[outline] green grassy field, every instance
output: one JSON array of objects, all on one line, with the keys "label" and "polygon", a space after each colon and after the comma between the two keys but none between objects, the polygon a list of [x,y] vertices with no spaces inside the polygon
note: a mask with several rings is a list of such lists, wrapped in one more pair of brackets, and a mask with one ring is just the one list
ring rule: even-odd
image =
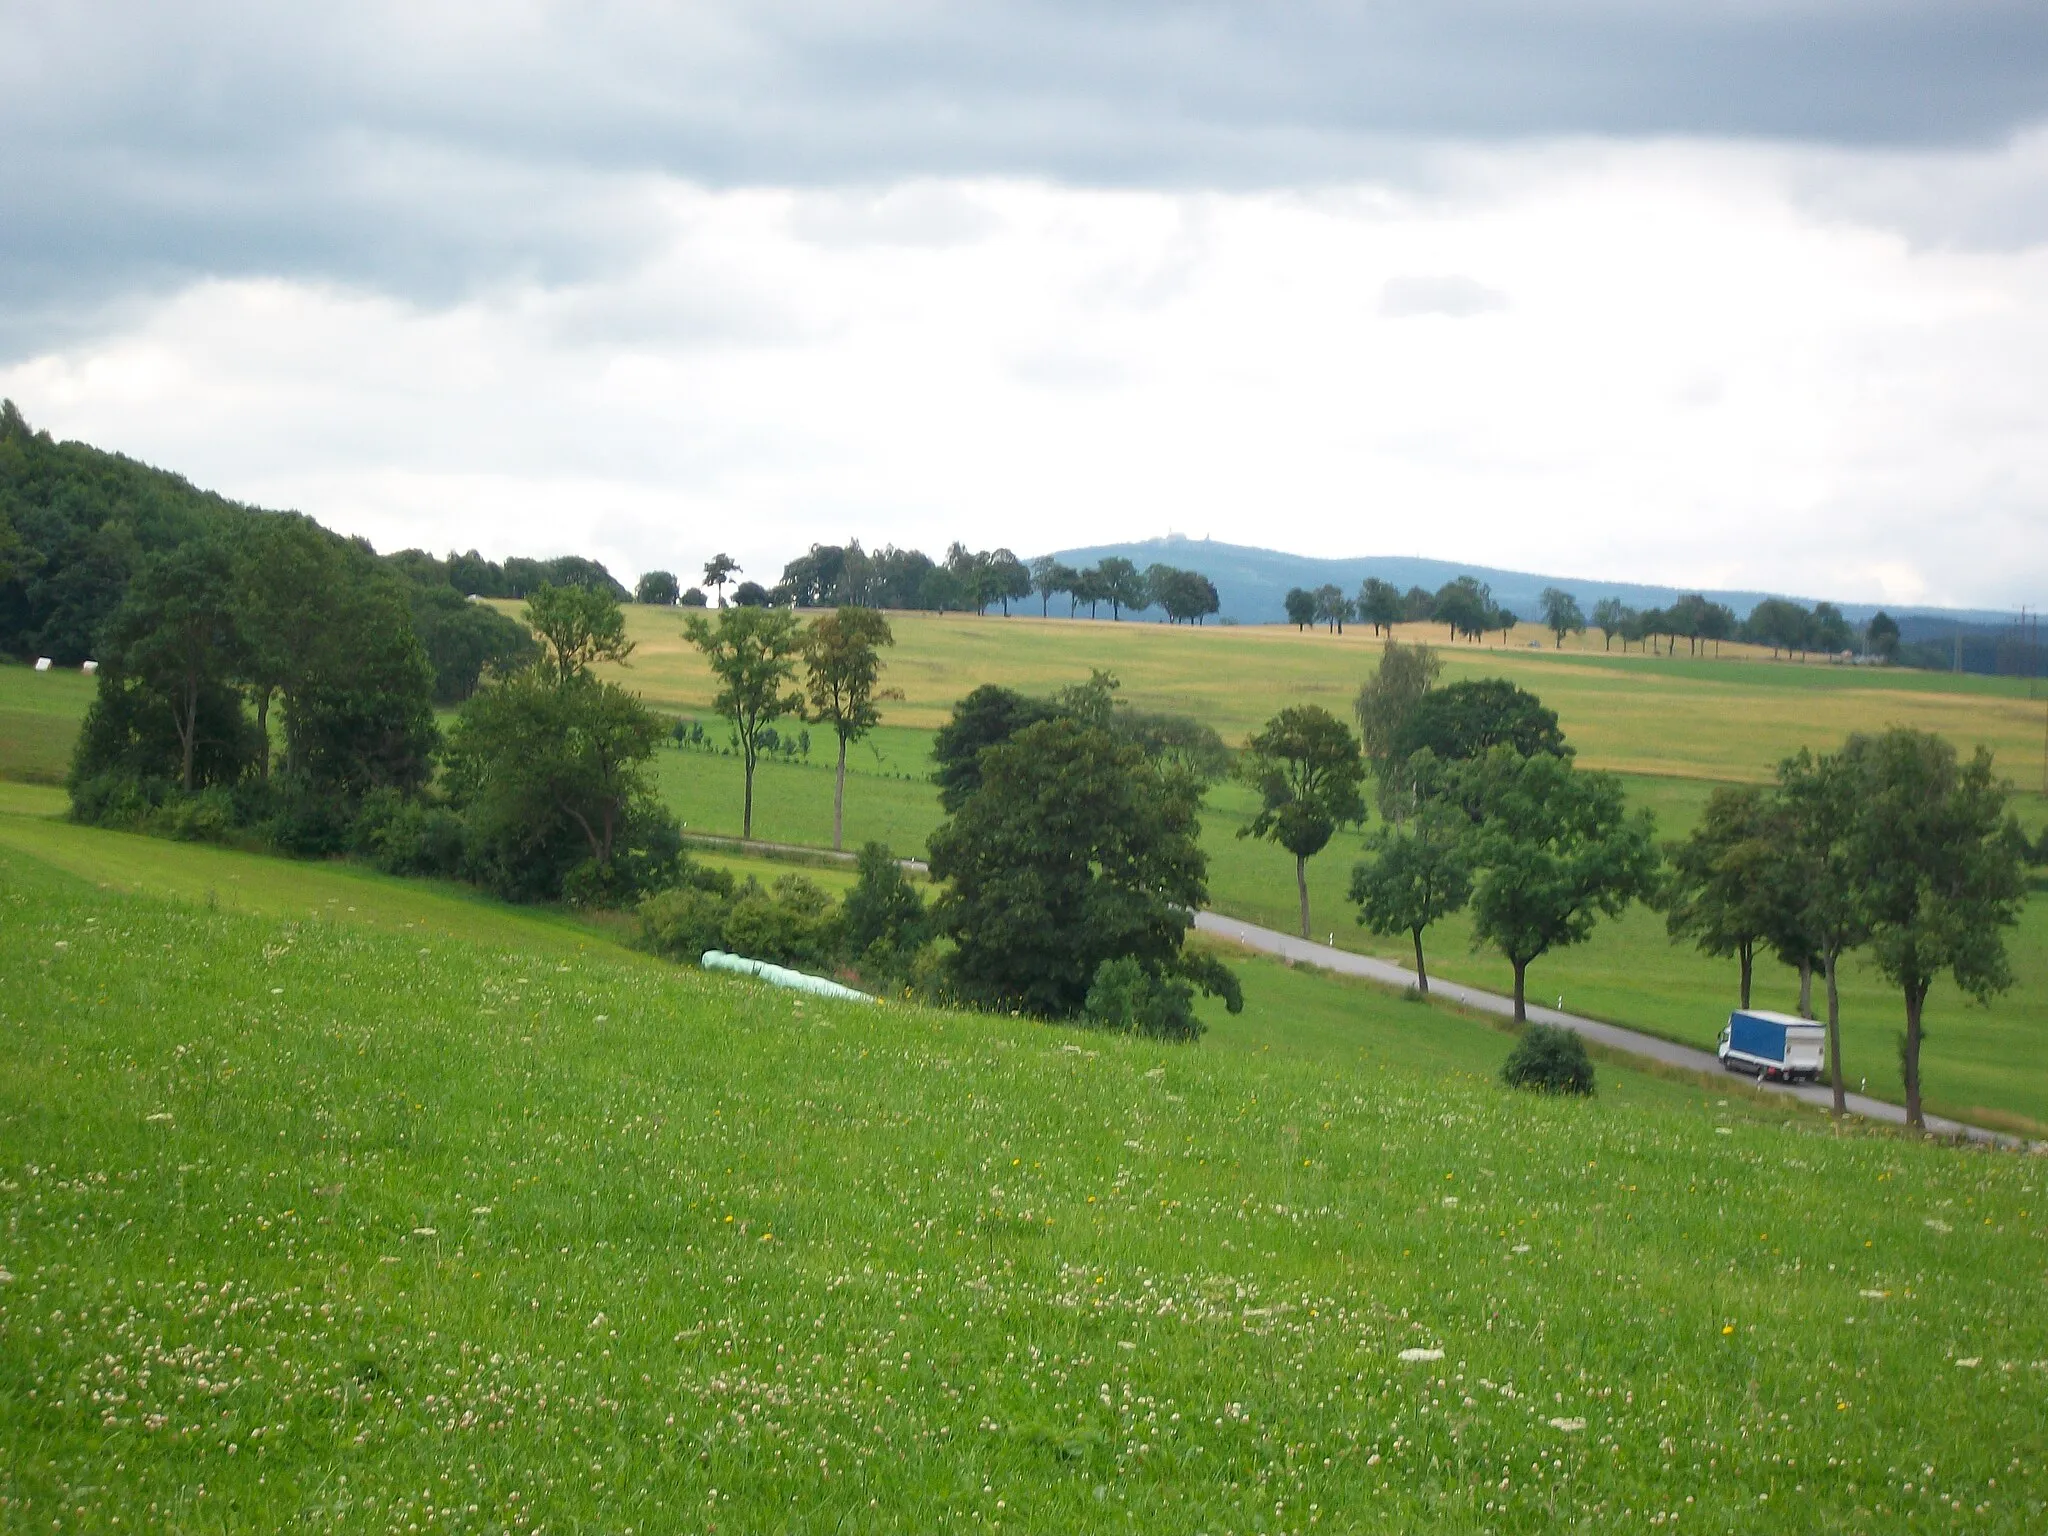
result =
[{"label": "green grassy field", "polygon": [[[2024,682],[1730,658],[1721,660],[1446,646],[1450,673],[1512,675],[1558,709],[1586,761],[1623,771],[1632,802],[1654,810],[1663,837],[1683,835],[1719,779],[1761,777],[1781,752],[1900,720],[1949,730],[1960,743],[1991,742],[2010,773],[2038,753],[2042,702],[2027,699]],[[846,846],[877,838],[902,855],[919,855],[940,814],[928,781],[930,725],[980,680],[1044,689],[1079,678],[1091,664],[1115,670],[1136,702],[1199,713],[1237,734],[1289,697],[1314,697],[1341,711],[1378,651],[1370,636],[900,614],[889,680],[907,693],[884,727],[850,754]],[[1928,1106],[1936,1112],[2037,1135],[2048,1133],[2048,908],[2037,893],[2012,944],[2019,984],[1984,1009],[1939,986],[1931,997],[1925,1065]],[[1590,944],[1544,958],[1530,973],[1533,990],[1586,1013],[1709,1047],[1734,1000],[1733,966],[1668,944],[1656,915],[1639,910],[1601,927]],[[1271,846],[1235,837],[1253,809],[1242,785],[1214,788],[1205,820],[1213,902],[1221,911],[1292,931],[1296,923],[1291,859]],[[0,667],[0,707],[21,729],[0,751],[0,775],[15,763],[63,765],[90,689],[82,677]],[[641,648],[621,677],[666,709],[705,722],[715,741],[724,734],[708,712],[709,683],[673,612],[629,607],[627,617]],[[757,780],[756,834],[769,839],[822,845],[830,839],[831,741],[816,730],[809,762],[765,762]],[[1894,1045],[1902,1007],[1858,959],[1850,962],[1845,993],[1845,1069],[1880,1096],[1899,1097]],[[691,830],[730,835],[740,830],[741,782],[736,760],[711,753],[668,749],[656,760],[660,791]],[[1360,931],[1342,897],[1362,841],[1345,832],[1310,867],[1317,932],[1355,950],[1406,960],[1405,946]],[[1511,973],[1494,955],[1471,951],[1465,919],[1452,919],[1431,937],[1432,969],[1446,977],[1504,989]],[[1758,1001],[1785,1005],[1795,994],[1789,971],[1761,966]],[[2033,830],[2048,820],[2048,801],[2024,791],[2015,807]]]},{"label": "green grassy field", "polygon": [[[820,1002],[624,955],[595,933],[581,951],[536,945],[525,913],[498,931],[454,898],[335,871],[358,899],[281,905],[244,881],[245,909],[115,890],[106,835],[64,828],[77,874],[6,843],[0,854],[0,1526],[10,1529],[704,1531],[1592,1529],[2036,1531],[2048,1517],[2048,1297],[2042,1289],[2044,1162],[1828,1131],[1810,1114],[1605,1067],[1600,1099],[1566,1104],[1509,1093],[1490,1079],[1506,1038],[1456,1013],[1260,961],[1247,963],[1248,1012],[1179,1050],[994,1017]],[[150,883],[221,884],[215,851],[125,839],[162,853]]]},{"label": "green grassy field", "polygon": [[96,682],[73,670],[38,674],[26,666],[0,662],[0,779],[51,784],[61,783],[67,772],[78,723],[94,695]]},{"label": "green grassy field", "polygon": [[[1754,782],[1768,778],[1778,760],[1803,745],[1833,746],[1852,731],[1901,724],[1939,731],[1967,751],[1981,741],[2031,797],[2041,795],[2048,730],[2048,699],[2029,698],[2026,681],[1759,659],[1604,655],[1596,649],[1529,650],[1525,640],[1512,646],[1447,645],[1434,625],[1402,630],[1440,647],[1447,678],[1502,675],[1528,688],[1555,710],[1586,765],[1637,774]],[[983,681],[1041,691],[1086,678],[1092,666],[1115,672],[1127,697],[1140,704],[1191,713],[1238,742],[1283,703],[1317,702],[1349,720],[1352,700],[1383,646],[1362,631],[1336,636],[1277,627],[1189,627],[967,615],[891,614],[898,645],[890,652],[887,680],[907,695],[886,712],[895,724],[935,728],[962,694]],[[626,615],[638,652],[617,676],[666,709],[704,714],[713,690],[701,657],[684,643],[675,611],[631,606]]]}]

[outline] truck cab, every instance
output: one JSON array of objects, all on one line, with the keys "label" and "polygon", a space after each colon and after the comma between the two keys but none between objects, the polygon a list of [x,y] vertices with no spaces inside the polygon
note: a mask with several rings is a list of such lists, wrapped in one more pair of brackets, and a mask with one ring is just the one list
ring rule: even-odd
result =
[{"label": "truck cab", "polygon": [[1825,1029],[1815,1020],[1764,1010],[1749,1009],[1733,1011],[1719,1038],[1715,1052],[1726,1070],[1746,1072],[1762,1080],[1794,1082],[1818,1080],[1825,1071]]}]

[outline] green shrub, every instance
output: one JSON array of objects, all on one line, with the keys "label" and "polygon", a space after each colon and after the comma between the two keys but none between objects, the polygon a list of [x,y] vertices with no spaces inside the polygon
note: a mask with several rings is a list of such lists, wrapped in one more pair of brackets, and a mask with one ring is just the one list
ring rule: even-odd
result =
[{"label": "green shrub", "polygon": [[725,925],[730,903],[722,893],[694,885],[684,885],[656,893],[644,899],[638,907],[641,946],[661,956],[688,963],[697,962],[705,951],[725,948]]},{"label": "green shrub", "polygon": [[751,877],[732,902],[725,924],[726,947],[735,954],[793,967],[812,968],[829,967],[838,956],[841,933],[840,915],[826,892],[802,875],[781,876],[766,892]]},{"label": "green shrub", "polygon": [[1529,1088],[1544,1092],[1590,1096],[1595,1092],[1593,1066],[1582,1039],[1573,1031],[1560,1027],[1536,1024],[1527,1027],[1501,1069],[1502,1081],[1511,1086]]},{"label": "green shrub", "polygon": [[461,870],[465,853],[465,829],[461,818],[449,810],[387,789],[366,796],[351,833],[352,849],[388,874],[453,876]]},{"label": "green shrub", "polygon": [[1204,1031],[1192,1008],[1192,988],[1185,982],[1153,976],[1133,957],[1125,956],[1105,960],[1099,965],[1084,1004],[1083,1019],[1093,1027],[1163,1039],[1194,1040]]},{"label": "green shrub", "polygon": [[149,820],[151,830],[176,840],[198,842],[223,842],[233,832],[236,822],[234,801],[226,789],[211,788],[191,794],[171,794]]}]

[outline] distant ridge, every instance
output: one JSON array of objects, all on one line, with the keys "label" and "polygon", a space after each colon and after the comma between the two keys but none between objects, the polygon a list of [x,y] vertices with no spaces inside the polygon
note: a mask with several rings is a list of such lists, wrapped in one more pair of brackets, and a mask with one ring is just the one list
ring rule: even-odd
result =
[{"label": "distant ridge", "polygon": [[[1335,584],[1352,596],[1368,575],[1389,581],[1404,590],[1416,585],[1432,591],[1466,574],[1490,586],[1495,600],[1516,613],[1524,623],[1538,622],[1542,589],[1556,585],[1574,594],[1585,613],[1610,596],[1638,609],[1667,606],[1687,592],[1697,591],[1745,616],[1765,597],[1791,597],[1810,606],[1816,599],[1781,593],[1673,587],[1541,574],[1419,557],[1320,558],[1173,535],[1162,538],[1057,551],[1054,558],[1076,566],[1092,565],[1111,555],[1129,559],[1141,568],[1157,562],[1197,570],[1216,586],[1221,603],[1219,617],[1246,624],[1285,622],[1284,595],[1291,588]],[[1902,636],[1909,641],[1948,636],[1963,629],[2004,629],[2014,617],[2006,612],[1836,601],[1852,624],[1866,621],[1881,608],[1901,623]]]}]

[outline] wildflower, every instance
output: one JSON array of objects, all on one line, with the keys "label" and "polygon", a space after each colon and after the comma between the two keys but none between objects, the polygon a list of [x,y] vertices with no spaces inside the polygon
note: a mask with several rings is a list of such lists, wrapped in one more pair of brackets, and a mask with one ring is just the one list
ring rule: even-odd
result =
[{"label": "wildflower", "polygon": [[1428,1348],[1414,1347],[1400,1351],[1398,1357],[1403,1362],[1426,1362],[1444,1359],[1444,1350],[1440,1348]]},{"label": "wildflower", "polygon": [[1960,1368],[1973,1369],[1981,1365],[1981,1357],[1967,1357],[1956,1359],[1955,1364]]},{"label": "wildflower", "polygon": [[421,1226],[413,1229],[413,1235],[427,1237],[432,1237],[437,1235],[437,1228]]},{"label": "wildflower", "polygon": [[1735,1331],[1734,1324],[1724,1325],[1722,1332],[1723,1336],[1732,1335]]},{"label": "wildflower", "polygon": [[1576,1433],[1584,1430],[1587,1422],[1583,1417],[1553,1417],[1546,1421],[1550,1426],[1566,1433]]}]

